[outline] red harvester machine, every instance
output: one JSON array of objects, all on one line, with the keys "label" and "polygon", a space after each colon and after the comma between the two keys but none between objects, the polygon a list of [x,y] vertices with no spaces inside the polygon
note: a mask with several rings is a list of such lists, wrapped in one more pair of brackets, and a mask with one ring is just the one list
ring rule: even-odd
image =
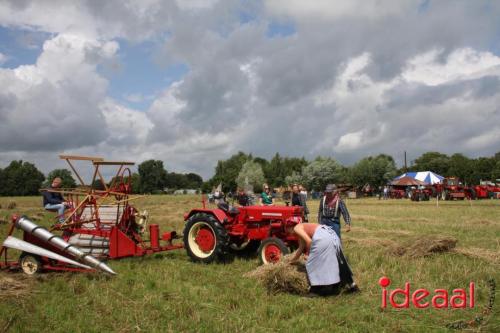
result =
[{"label": "red harvester machine", "polygon": [[[147,225],[148,215],[146,211],[141,213],[129,203],[142,196],[131,196],[131,172],[129,167],[135,163],[129,162],[115,162],[105,161],[101,158],[63,155],[59,158],[66,160],[81,184],[77,189],[47,189],[41,190],[61,193],[70,204],[70,208],[65,211],[64,222],[53,225],[50,231],[60,233],[60,238],[69,245],[82,251],[81,257],[91,257],[109,259],[115,259],[136,256],[142,256],[158,252],[183,248],[183,244],[172,244],[177,237],[175,231],[160,233],[158,225],[154,224]],[[7,246],[2,246],[2,255],[5,251],[5,258],[0,267],[9,267],[20,266],[27,274],[33,274],[43,270],[82,270],[76,268],[70,263],[48,257],[46,251],[30,251],[30,244],[51,252],[57,252],[61,255],[66,256],[66,252],[56,251],[48,242],[51,238],[47,234],[45,240],[25,230],[34,230],[29,224],[30,228],[24,229],[24,247],[19,248],[22,252],[19,262],[7,262]],[[83,161],[90,162],[93,167],[93,176],[90,185],[86,185],[74,165],[74,161]],[[101,174],[101,167],[112,166],[117,167],[116,175],[108,185]],[[149,239],[145,239],[147,229],[149,233]],[[9,236],[13,233],[14,227],[12,227]],[[30,265],[22,265],[28,261]]]},{"label": "red harvester machine", "polygon": [[298,247],[298,240],[296,236],[290,233],[290,228],[303,221],[303,208],[295,206],[260,206],[232,207],[225,203],[220,203],[216,209],[207,209],[203,200],[203,208],[192,210],[184,216],[186,222],[184,232],[184,245],[190,258],[194,261],[207,263],[222,259],[230,252],[239,251],[258,251],[261,262],[265,264],[279,261],[283,255]]}]

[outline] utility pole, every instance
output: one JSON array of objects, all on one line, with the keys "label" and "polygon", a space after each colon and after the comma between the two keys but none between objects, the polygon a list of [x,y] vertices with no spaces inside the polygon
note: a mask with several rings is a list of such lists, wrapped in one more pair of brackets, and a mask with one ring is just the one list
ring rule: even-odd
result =
[{"label": "utility pole", "polygon": [[408,171],[407,164],[407,155],[405,150],[404,153],[404,169],[406,173]]}]

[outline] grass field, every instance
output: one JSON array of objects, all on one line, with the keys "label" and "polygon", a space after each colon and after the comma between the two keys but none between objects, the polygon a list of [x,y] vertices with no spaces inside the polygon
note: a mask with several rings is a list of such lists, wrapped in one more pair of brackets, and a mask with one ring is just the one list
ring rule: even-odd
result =
[{"label": "grass field", "polygon": [[[0,278],[13,278],[25,287],[11,294],[8,288],[0,288],[0,332],[186,332],[258,332],[279,331],[302,332],[408,332],[451,331],[445,325],[460,320],[469,321],[480,315],[489,298],[488,278],[500,283],[500,201],[446,202],[423,202],[419,203],[402,200],[357,199],[346,201],[354,222],[351,233],[343,233],[344,248],[362,293],[328,298],[312,299],[287,294],[269,295],[257,281],[242,276],[258,266],[257,259],[237,258],[230,264],[201,265],[190,262],[184,250],[173,251],[142,258],[127,259],[108,263],[119,275],[110,278],[100,274],[42,273],[38,278],[28,278],[20,273],[0,272]],[[380,309],[381,290],[377,280],[384,275],[392,278],[391,288],[403,287],[405,281],[411,281],[412,288],[443,289],[466,288],[471,280],[476,283],[476,309]],[[183,225],[183,213],[200,204],[198,196],[152,196],[135,203],[138,208],[150,210],[151,223],[158,223],[164,231],[172,229],[182,232]],[[389,254],[387,247],[392,244],[403,244],[418,236],[431,234],[451,236],[459,239],[455,251],[417,259],[402,258]],[[0,219],[7,220],[10,214],[17,212],[30,216],[43,213],[41,224],[50,225],[53,214],[42,212],[40,198],[0,198]],[[497,293],[497,302],[491,315],[471,331],[500,332],[500,300]],[[311,217],[317,213],[317,201],[310,201]],[[6,234],[8,225],[1,223],[0,228],[1,239]],[[13,210],[5,209],[9,201],[16,201],[17,207]]]}]

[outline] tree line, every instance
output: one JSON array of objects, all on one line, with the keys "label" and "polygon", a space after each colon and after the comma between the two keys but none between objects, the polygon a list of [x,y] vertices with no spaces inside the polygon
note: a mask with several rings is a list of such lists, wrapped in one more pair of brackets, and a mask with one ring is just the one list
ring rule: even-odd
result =
[{"label": "tree line", "polygon": [[[368,184],[376,187],[384,185],[398,175],[409,171],[432,171],[446,177],[457,176],[466,184],[478,184],[480,180],[493,180],[500,179],[500,152],[490,157],[469,158],[459,153],[448,155],[437,152],[426,152],[412,162],[408,168],[398,168],[392,156],[383,154],[363,158],[351,166],[344,166],[333,158],[320,156],[310,161],[303,158],[281,156],[278,152],[269,160],[239,151],[227,159],[218,161],[212,177],[204,182],[201,176],[195,173],[183,173],[167,172],[161,160],[147,160],[138,165],[137,173],[132,173],[132,193],[162,193],[166,190],[189,189],[200,189],[204,192],[209,192],[221,183],[224,192],[235,191],[237,187],[252,186],[255,191],[261,191],[262,183],[267,183],[274,188],[297,183],[303,184],[307,189],[321,191],[327,183],[348,184],[359,187]],[[16,196],[37,195],[40,188],[48,187],[55,177],[62,178],[62,188],[72,188],[77,185],[70,171],[66,169],[55,169],[46,176],[32,163],[20,160],[11,162],[6,168],[0,170],[0,196]],[[95,187],[99,188],[100,184],[96,182]]]},{"label": "tree line", "polygon": [[[62,178],[61,188],[74,188],[78,185],[69,170],[65,169],[56,169],[52,171],[46,176],[32,163],[20,160],[16,160],[11,162],[6,168],[0,170],[0,196],[22,196],[35,195],[39,194],[39,189],[50,187],[52,180],[57,177]],[[162,161],[152,160],[147,160],[138,165],[138,172],[131,175],[132,193],[163,193],[167,190],[173,191],[177,189],[200,189],[203,183],[203,179],[200,175],[193,173],[184,173],[167,172],[164,167]],[[97,189],[103,189],[103,184],[97,179],[92,186]],[[124,177],[123,182],[128,183],[128,177]],[[107,185],[109,185],[115,181],[114,177]]]},{"label": "tree line", "polygon": [[243,152],[239,152],[225,160],[219,160],[215,168],[215,173],[213,177],[202,185],[205,192],[221,183],[224,192],[233,191],[238,187],[252,186],[256,191],[260,191],[264,182],[273,187],[287,186],[294,183],[302,184],[309,190],[321,191],[327,183],[348,184],[358,187],[368,184],[373,187],[378,187],[386,184],[396,176],[406,172],[417,171],[431,171],[446,177],[456,176],[468,185],[477,184],[482,180],[493,180],[500,179],[500,152],[490,157],[469,158],[462,154],[457,153],[450,156],[437,152],[426,152],[416,159],[407,167],[398,168],[392,156],[383,154],[363,158],[351,166],[344,166],[333,158],[320,156],[309,162],[305,158],[283,157],[276,153],[270,161]]}]

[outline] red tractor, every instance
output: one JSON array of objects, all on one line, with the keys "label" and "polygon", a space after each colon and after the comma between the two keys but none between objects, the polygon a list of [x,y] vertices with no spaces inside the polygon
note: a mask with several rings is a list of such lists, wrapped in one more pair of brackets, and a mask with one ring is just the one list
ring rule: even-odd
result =
[{"label": "red tractor", "polygon": [[482,181],[480,185],[473,186],[471,190],[475,195],[474,199],[485,199],[500,198],[500,184],[498,183],[496,184],[492,182],[488,181]]},{"label": "red tractor", "polygon": [[186,222],[184,230],[184,245],[189,256],[193,261],[207,263],[223,259],[228,253],[241,251],[252,252],[257,250],[261,262],[265,264],[279,261],[281,257],[298,247],[298,238],[292,234],[290,228],[303,221],[303,208],[295,206],[259,206],[233,207],[224,202],[218,204],[217,209],[207,209],[203,200],[203,208],[192,210],[183,217]]},{"label": "red tractor", "polygon": [[442,200],[451,200],[456,199],[463,200],[466,198],[471,199],[475,199],[475,191],[472,189],[462,184],[457,177],[450,177],[448,178],[444,178],[441,184],[435,184],[436,189],[440,196]]}]

